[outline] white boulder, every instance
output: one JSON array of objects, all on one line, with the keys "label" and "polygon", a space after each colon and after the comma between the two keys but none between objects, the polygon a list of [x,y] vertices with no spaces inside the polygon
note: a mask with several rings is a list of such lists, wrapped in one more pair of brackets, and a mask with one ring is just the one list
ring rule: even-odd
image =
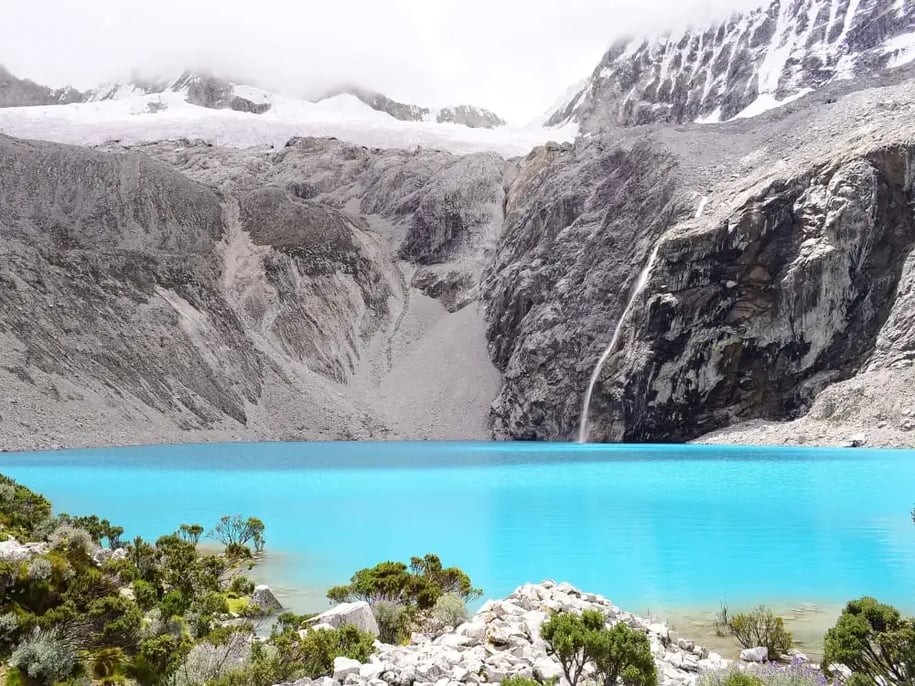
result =
[{"label": "white boulder", "polygon": [[741,661],[749,662],[762,663],[768,661],[768,648],[761,646],[759,647],[749,648],[741,650],[740,657]]},{"label": "white boulder", "polygon": [[263,585],[258,585],[255,588],[250,600],[250,606],[258,608],[262,611],[267,613],[282,609],[282,605],[275,596],[269,586]]},{"label": "white boulder", "polygon": [[310,621],[314,624],[326,624],[336,628],[344,626],[354,626],[375,636],[379,635],[378,625],[370,606],[367,602],[362,602],[342,603],[319,615]]},{"label": "white boulder", "polygon": [[333,679],[339,682],[343,682],[349,675],[353,674],[358,675],[362,666],[360,661],[340,656],[333,659]]}]

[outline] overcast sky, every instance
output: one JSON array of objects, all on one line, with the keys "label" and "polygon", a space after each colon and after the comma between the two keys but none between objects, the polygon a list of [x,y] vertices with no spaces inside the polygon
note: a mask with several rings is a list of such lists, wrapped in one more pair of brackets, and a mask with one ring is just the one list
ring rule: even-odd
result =
[{"label": "overcast sky", "polygon": [[549,108],[571,84],[589,75],[610,43],[621,35],[659,33],[689,24],[703,24],[764,3],[758,0],[106,0],[0,0],[4,25],[0,61],[15,74],[54,86],[70,84],[83,88],[128,76],[133,69],[170,76],[186,67],[205,68],[293,93],[312,94],[341,82],[355,82],[404,101],[433,106],[467,103],[488,107],[513,123],[524,124]]}]

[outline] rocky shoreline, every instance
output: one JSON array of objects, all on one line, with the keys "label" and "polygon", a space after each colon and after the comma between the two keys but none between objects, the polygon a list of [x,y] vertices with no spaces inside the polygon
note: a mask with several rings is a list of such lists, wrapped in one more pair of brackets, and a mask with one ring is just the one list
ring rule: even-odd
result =
[{"label": "rocky shoreline", "polygon": [[[499,682],[512,677],[532,678],[545,683],[553,679],[565,684],[559,662],[549,654],[546,644],[540,635],[540,628],[553,612],[596,610],[602,613],[610,625],[622,622],[647,634],[657,666],[659,683],[663,686],[693,686],[702,671],[727,669],[734,663],[684,637],[676,637],[666,624],[653,622],[620,609],[600,595],[583,592],[564,582],[545,581],[539,584],[524,584],[503,600],[488,600],[470,620],[438,636],[414,634],[409,645],[393,646],[376,642],[377,652],[365,663],[338,657],[334,665],[334,675],[313,680],[303,679],[293,682],[290,686],[340,686],[457,686]],[[585,669],[585,679],[593,675]]]}]

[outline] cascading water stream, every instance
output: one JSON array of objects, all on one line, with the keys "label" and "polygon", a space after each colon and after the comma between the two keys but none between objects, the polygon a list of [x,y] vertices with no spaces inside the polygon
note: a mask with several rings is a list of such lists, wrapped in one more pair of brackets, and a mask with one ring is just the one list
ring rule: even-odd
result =
[{"label": "cascading water stream", "polygon": [[615,349],[623,327],[633,306],[636,299],[645,288],[658,255],[661,242],[658,240],[648,260],[639,275],[633,291],[622,313],[614,331],[611,341],[598,361],[592,373],[583,403],[577,443],[586,443],[588,439],[588,421],[589,411],[592,395],[604,364]]}]

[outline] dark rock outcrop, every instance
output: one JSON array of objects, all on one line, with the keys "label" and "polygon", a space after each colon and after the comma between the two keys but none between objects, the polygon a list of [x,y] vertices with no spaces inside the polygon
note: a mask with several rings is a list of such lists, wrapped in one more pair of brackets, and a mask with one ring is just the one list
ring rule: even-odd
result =
[{"label": "dark rock outcrop", "polygon": [[652,244],[677,217],[675,159],[644,142],[631,149],[615,148],[595,140],[569,147],[549,146],[536,150],[520,162],[520,169],[506,197],[506,221],[499,248],[483,288],[492,358],[505,375],[502,390],[493,405],[494,432],[497,437],[546,440],[569,439],[578,420],[581,397],[594,362],[607,344],[607,330],[611,331],[624,306],[627,286],[652,248]]},{"label": "dark rock outcrop", "polygon": [[186,72],[171,86],[173,91],[187,90],[186,101],[192,104],[211,109],[230,109],[241,112],[257,114],[262,114],[270,110],[270,103],[255,103],[247,99],[234,95],[233,88],[234,84],[226,80],[217,78],[212,75]]},{"label": "dark rock outcrop", "polygon": [[915,216],[912,211],[914,147],[894,146],[859,157],[831,161],[755,191],[723,220],[707,230],[664,238],[646,296],[639,300],[619,353],[609,360],[592,414],[592,436],[597,440],[620,441],[685,440],[739,421],[758,418],[782,420],[804,414],[820,390],[865,368],[896,304],[895,295],[915,242]]}]

